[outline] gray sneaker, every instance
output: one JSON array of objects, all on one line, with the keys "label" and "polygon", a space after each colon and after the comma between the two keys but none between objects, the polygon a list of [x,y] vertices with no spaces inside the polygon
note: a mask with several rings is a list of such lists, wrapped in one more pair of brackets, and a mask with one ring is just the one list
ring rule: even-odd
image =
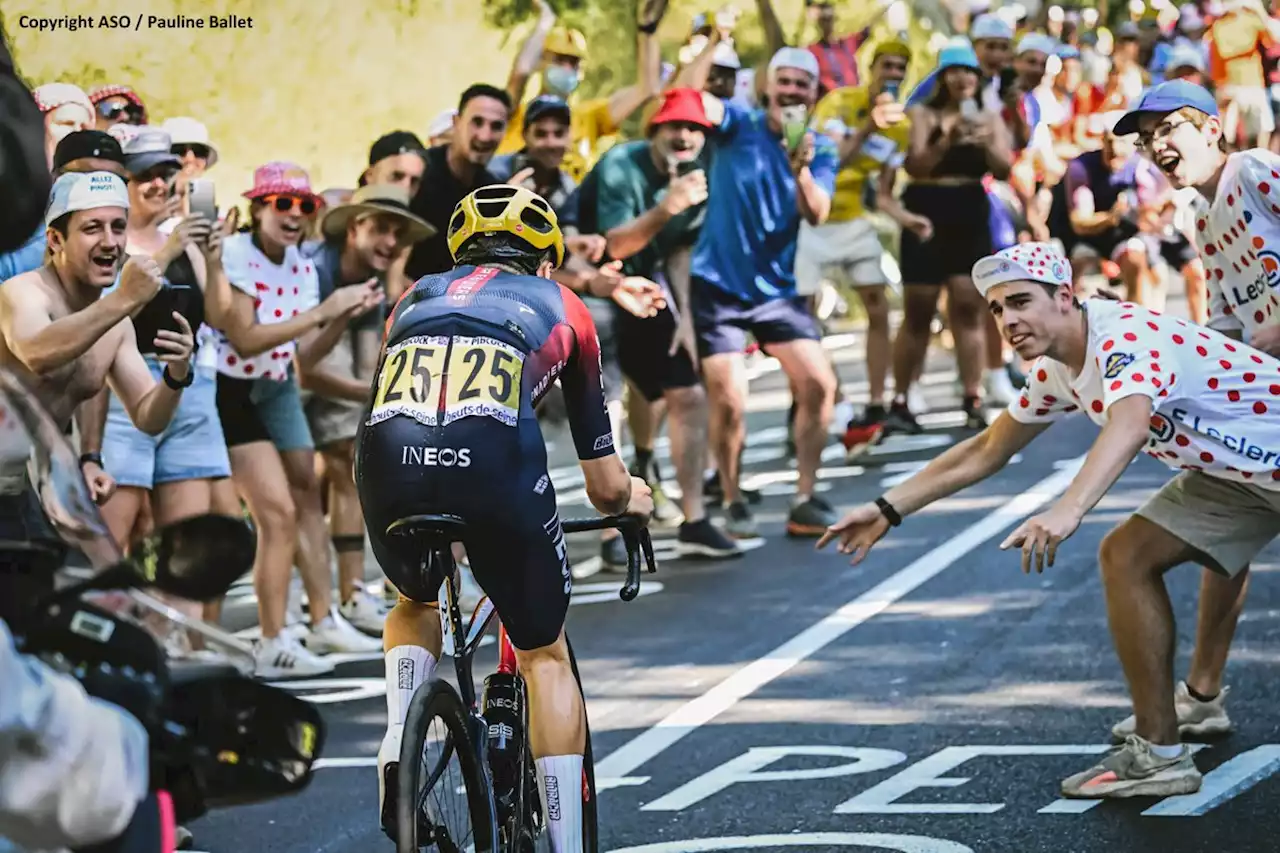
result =
[{"label": "gray sneaker", "polygon": [[[1191,695],[1185,681],[1179,681],[1176,686],[1174,700],[1180,736],[1183,740],[1222,736],[1231,733],[1233,725],[1225,709],[1225,699],[1230,689],[1225,686],[1215,698],[1207,702],[1202,702]],[[1136,717],[1131,715],[1112,727],[1111,731],[1114,742],[1120,743],[1136,732]]]},{"label": "gray sneaker", "polygon": [[1061,792],[1064,797],[1075,799],[1098,799],[1143,796],[1162,797],[1195,793],[1201,788],[1202,776],[1195,766],[1190,748],[1182,744],[1177,757],[1165,759],[1155,754],[1150,743],[1137,735],[1129,735],[1123,744],[1112,751],[1100,762],[1087,770],[1069,777],[1062,782]]},{"label": "gray sneaker", "polygon": [[747,505],[742,501],[736,501],[725,506],[726,530],[734,539],[751,539],[759,536],[755,519]]}]

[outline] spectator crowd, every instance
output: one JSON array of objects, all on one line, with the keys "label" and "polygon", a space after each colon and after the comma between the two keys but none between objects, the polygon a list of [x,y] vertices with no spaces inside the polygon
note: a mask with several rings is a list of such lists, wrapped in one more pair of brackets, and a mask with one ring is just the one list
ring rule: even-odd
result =
[{"label": "spectator crowd", "polygon": [[[33,90],[45,121],[47,162],[55,182],[45,225],[0,262],[5,363],[29,374],[77,427],[84,471],[115,538],[127,544],[152,527],[211,510],[250,516],[256,530],[257,674],[269,678],[330,672],[330,653],[377,651],[386,603],[365,587],[365,539],[353,477],[353,441],[370,390],[387,310],[417,278],[453,267],[444,234],[457,202],[479,186],[511,182],[539,192],[556,211],[570,252],[556,279],[583,297],[596,321],[616,446],[629,431],[633,470],[654,488],[656,523],[676,528],[680,554],[726,560],[761,533],[739,471],[745,439],[746,359],[758,351],[778,361],[790,384],[789,445],[798,473],[786,534],[817,538],[837,520],[815,483],[837,410],[850,455],[895,434],[921,433],[919,382],[931,343],[955,349],[957,398],[967,430],[984,430],[990,409],[1016,405],[1029,368],[1004,337],[970,271],[981,258],[1028,241],[1049,242],[1069,261],[1075,293],[1163,309],[1171,281],[1184,280],[1191,321],[1214,323],[1194,189],[1174,189],[1171,168],[1115,125],[1159,81],[1183,80],[1209,88],[1227,149],[1278,150],[1274,115],[1280,95],[1280,23],[1255,0],[1132,7],[1122,22],[1100,22],[1095,10],[1046,6],[1030,19],[1012,7],[976,10],[937,50],[931,74],[907,78],[922,48],[889,25],[890,5],[862,17],[831,2],[811,3],[813,43],[791,46],[769,0],[756,0],[768,56],[758,69],[745,67],[734,46],[738,15],[729,8],[697,17],[674,66],[663,63],[659,12],[637,22],[635,78],[597,98],[578,92],[591,55],[585,34],[563,25],[545,2],[506,79],[469,85],[453,109],[412,130],[374,129],[365,167],[348,188],[319,189],[287,152],[257,168],[239,203],[215,208],[210,178],[233,139],[212,139],[199,117],[150,115],[143,82],[85,90],[54,80]],[[854,413],[820,339],[840,312],[864,322],[869,399]],[[605,536],[599,552],[606,569],[626,568],[622,541]],[[174,655],[209,654],[181,632],[168,639]],[[653,448],[665,428],[674,471],[659,470]],[[218,609],[173,602],[211,620]],[[296,566],[307,611],[291,590]]]}]

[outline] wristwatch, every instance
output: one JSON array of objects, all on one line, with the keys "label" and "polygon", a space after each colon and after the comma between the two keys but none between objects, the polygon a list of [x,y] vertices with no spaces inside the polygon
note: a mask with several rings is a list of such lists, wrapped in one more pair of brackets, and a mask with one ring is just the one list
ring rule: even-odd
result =
[{"label": "wristwatch", "polygon": [[167,364],[162,372],[162,379],[168,387],[173,390],[178,391],[182,390],[192,385],[194,378],[194,370],[189,370],[185,380],[178,380],[173,377]]},{"label": "wristwatch", "polygon": [[902,522],[902,517],[889,501],[882,496],[875,499],[875,504],[892,527],[898,527]]},{"label": "wristwatch", "polygon": [[106,469],[100,452],[85,452],[79,458],[79,464],[82,468],[85,464],[92,463],[97,465],[101,468]]}]

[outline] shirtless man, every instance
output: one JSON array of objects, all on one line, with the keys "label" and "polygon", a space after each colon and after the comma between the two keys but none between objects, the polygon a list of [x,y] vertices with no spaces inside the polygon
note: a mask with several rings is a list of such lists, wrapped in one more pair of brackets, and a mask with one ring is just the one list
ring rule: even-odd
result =
[{"label": "shirtless man", "polygon": [[[156,383],[139,352],[132,323],[125,321],[155,296],[161,285],[161,269],[152,258],[135,258],[123,266],[128,195],[123,180],[108,172],[64,174],[55,182],[46,214],[48,259],[42,267],[0,284],[0,365],[23,379],[58,424],[68,428],[77,406],[110,385],[139,429],[153,435],[165,430],[191,377],[192,331],[182,316],[174,313],[176,331],[160,330],[154,343],[166,365],[164,381]],[[0,618],[17,617],[38,591],[51,588],[53,570],[59,568],[66,551],[47,521],[36,497],[21,472],[0,472],[0,541],[0,562],[19,570],[0,573]],[[191,234],[195,239],[207,239],[210,227],[201,221]],[[105,298],[101,294],[120,274],[120,286]]]}]

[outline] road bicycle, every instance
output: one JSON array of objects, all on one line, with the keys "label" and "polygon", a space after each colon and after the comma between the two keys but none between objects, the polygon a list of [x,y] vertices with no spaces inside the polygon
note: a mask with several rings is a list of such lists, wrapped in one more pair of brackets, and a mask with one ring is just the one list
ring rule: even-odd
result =
[{"label": "road bicycle", "polygon": [[[465,538],[466,521],[451,515],[415,515],[398,520],[388,527],[387,534],[411,537],[420,545],[420,569],[429,579],[443,578],[447,630],[452,639],[458,688],[438,677],[420,685],[407,712],[395,785],[395,817],[383,823],[393,829],[398,853],[415,853],[433,847],[443,853],[529,853],[550,848],[530,745],[525,683],[519,674],[514,649],[499,623],[499,665],[486,680],[483,696],[478,702],[471,662],[496,612],[488,597],[482,599],[465,625],[458,602],[458,578],[450,545]],[[657,571],[649,532],[636,516],[611,516],[564,521],[564,534],[615,528],[621,533],[628,552],[628,574],[619,595],[624,602],[634,600],[640,589],[642,558],[650,574]],[[596,853],[598,846],[596,795],[590,734],[585,718],[586,742],[581,787],[583,853]],[[462,812],[468,828],[455,830],[445,822],[445,812]],[[571,644],[568,657],[580,692],[581,682]],[[559,790],[548,809],[572,792]],[[436,747],[439,757],[429,761],[427,749]],[[434,724],[442,724],[438,734],[432,734]],[[456,754],[456,770],[449,769]]]}]

